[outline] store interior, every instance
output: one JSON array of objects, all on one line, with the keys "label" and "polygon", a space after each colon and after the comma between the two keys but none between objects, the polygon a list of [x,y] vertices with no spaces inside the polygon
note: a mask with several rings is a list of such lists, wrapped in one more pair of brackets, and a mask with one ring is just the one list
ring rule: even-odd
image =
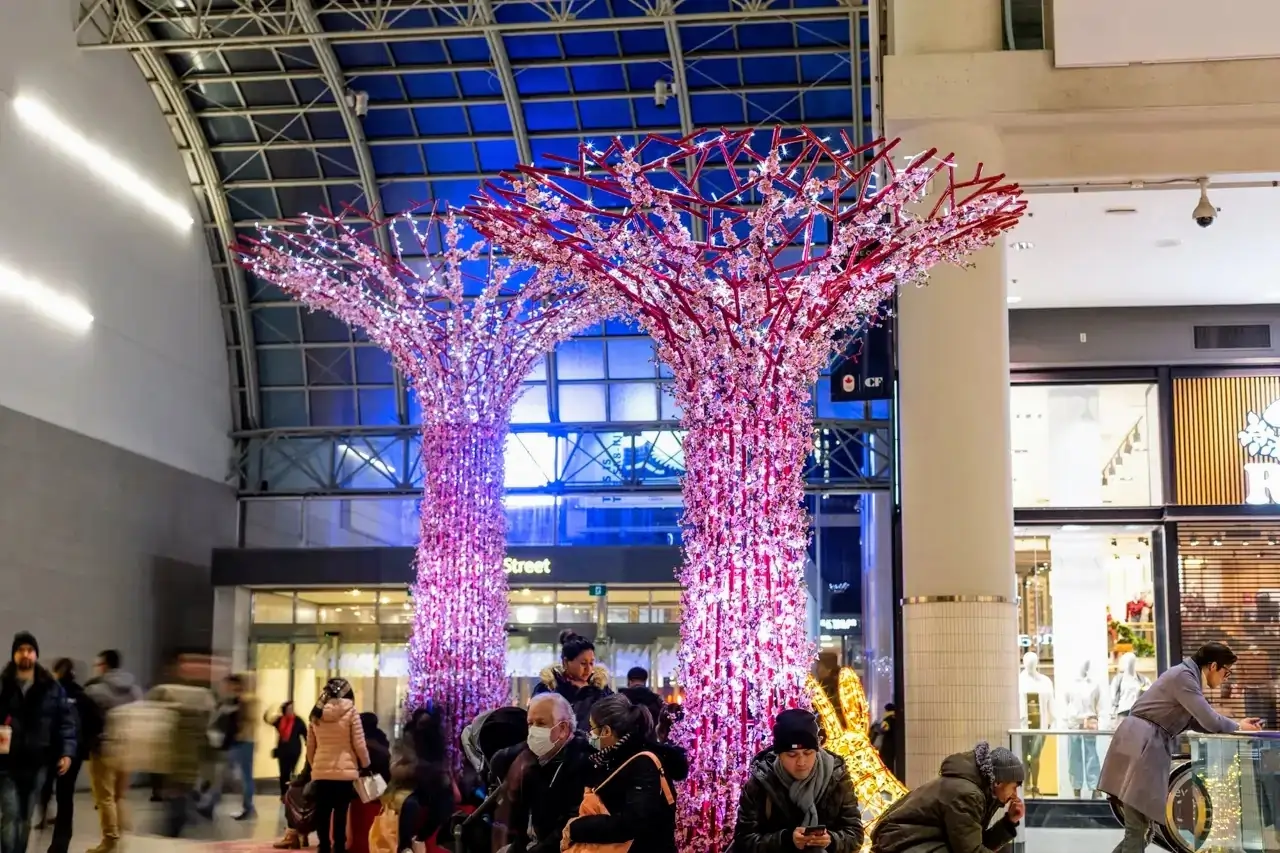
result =
[{"label": "store interior", "polygon": [[1157,506],[1161,504],[1160,442],[1157,386],[1153,383],[1127,383],[1123,384],[1013,385],[1010,392],[1013,495],[1015,507],[1060,507]]},{"label": "store interior", "polygon": [[[1140,526],[1064,525],[1015,529],[1015,562],[1017,581],[1020,730],[1027,731],[1109,731],[1116,726],[1157,674],[1152,529]],[[1082,736],[1074,739],[1030,734],[1017,738],[1029,771],[1028,795],[1034,797],[1080,796],[1081,788],[1090,796],[1097,777],[1092,772],[1092,753],[1104,754],[1109,738]]]}]

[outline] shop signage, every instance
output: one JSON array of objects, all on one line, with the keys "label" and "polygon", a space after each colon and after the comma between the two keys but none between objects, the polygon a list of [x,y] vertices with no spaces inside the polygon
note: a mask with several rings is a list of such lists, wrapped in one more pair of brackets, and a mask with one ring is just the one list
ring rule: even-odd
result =
[{"label": "shop signage", "polygon": [[507,556],[504,560],[504,569],[507,575],[551,575],[551,561],[547,558],[536,560],[519,559]]},{"label": "shop signage", "polygon": [[[1246,414],[1245,428],[1238,433],[1237,440],[1251,458],[1275,459],[1280,456],[1280,400],[1272,403],[1260,414],[1251,411]],[[1244,465],[1245,479],[1245,503],[1250,504],[1280,504],[1280,462],[1249,462]]]},{"label": "shop signage", "polygon": [[1020,648],[1028,649],[1034,646],[1039,647],[1053,644],[1053,637],[1052,633],[1040,633],[1035,635],[1019,634],[1019,644]]},{"label": "shop signage", "polygon": [[1270,375],[1209,376],[1175,377],[1173,381],[1173,446],[1174,499],[1181,506],[1225,507],[1247,505],[1280,505],[1280,372]]},{"label": "shop signage", "polygon": [[837,631],[849,630],[858,628],[860,621],[856,618],[822,618],[819,623],[822,630]]},{"label": "shop signage", "polygon": [[596,597],[604,597],[607,593],[607,586],[603,584],[597,584],[589,586],[589,595]]}]

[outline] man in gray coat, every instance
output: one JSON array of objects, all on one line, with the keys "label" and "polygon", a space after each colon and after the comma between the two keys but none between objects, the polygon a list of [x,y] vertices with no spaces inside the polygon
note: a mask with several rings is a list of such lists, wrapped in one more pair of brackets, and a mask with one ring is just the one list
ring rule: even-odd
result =
[{"label": "man in gray coat", "polygon": [[1163,820],[1174,747],[1177,736],[1190,728],[1212,734],[1259,730],[1259,720],[1252,718],[1237,722],[1217,713],[1204,697],[1204,685],[1216,691],[1228,677],[1237,657],[1227,645],[1215,642],[1205,644],[1192,656],[1163,673],[1132,707],[1130,715],[1121,721],[1105,758],[1098,787],[1118,800],[1124,819],[1125,836],[1113,853],[1142,853],[1147,844],[1152,823]]}]

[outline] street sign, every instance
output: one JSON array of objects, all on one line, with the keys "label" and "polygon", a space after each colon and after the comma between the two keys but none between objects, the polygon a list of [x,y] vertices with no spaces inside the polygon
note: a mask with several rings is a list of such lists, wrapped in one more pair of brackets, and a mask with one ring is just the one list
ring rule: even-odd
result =
[{"label": "street sign", "polygon": [[604,597],[607,592],[607,586],[603,584],[596,584],[589,586],[589,594],[594,597]]}]

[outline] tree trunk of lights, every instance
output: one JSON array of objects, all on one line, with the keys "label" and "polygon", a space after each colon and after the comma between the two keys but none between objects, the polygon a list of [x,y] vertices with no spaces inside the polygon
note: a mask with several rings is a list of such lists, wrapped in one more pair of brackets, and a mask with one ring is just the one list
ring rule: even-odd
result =
[{"label": "tree trunk of lights", "polygon": [[[506,522],[503,504],[505,421],[479,423],[423,425],[422,438],[424,496],[419,506],[420,530],[414,586],[414,620],[409,649],[410,682],[406,705],[411,710],[429,703],[444,713],[447,743],[455,744],[464,726],[481,713],[506,704],[508,697],[505,668],[505,631],[508,603],[504,566]],[[460,764],[461,753],[451,749],[455,764]]]},{"label": "tree trunk of lights", "polygon": [[683,607],[681,633],[681,680],[687,691],[681,740],[690,748],[690,764],[704,771],[680,800],[683,850],[722,850],[730,842],[740,791],[772,720],[783,709],[808,705],[803,681],[809,662],[803,570],[808,532],[803,500],[803,469],[813,438],[807,392],[803,384],[785,382],[772,388],[732,388],[722,375],[693,376],[691,393],[683,393],[685,438]]}]

